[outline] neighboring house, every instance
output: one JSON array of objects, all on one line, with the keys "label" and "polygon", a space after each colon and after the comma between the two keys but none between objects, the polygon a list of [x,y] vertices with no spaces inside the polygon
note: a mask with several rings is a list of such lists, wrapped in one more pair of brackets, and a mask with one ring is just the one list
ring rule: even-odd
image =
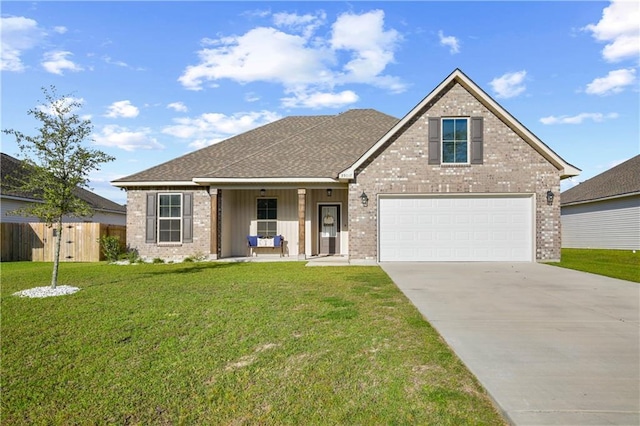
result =
[{"label": "neighboring house", "polygon": [[[1,178],[0,183],[1,187],[0,200],[0,222],[9,223],[41,222],[39,218],[32,216],[24,216],[14,213],[18,209],[25,207],[30,204],[42,202],[38,194],[21,192],[11,184],[11,177],[16,178],[24,174],[20,160],[1,152],[0,166]],[[96,222],[113,225],[126,225],[126,207],[109,200],[83,188],[76,188],[75,195],[89,204],[95,213],[91,218],[64,217],[64,222]]]},{"label": "neighboring house", "polygon": [[144,257],[178,259],[197,253],[209,254],[212,259],[247,255],[247,235],[284,236],[286,253],[302,259],[317,255],[334,254],[347,255],[351,263],[373,263],[380,261],[525,261],[560,259],[560,202],[547,202],[547,193],[559,194],[560,179],[577,175],[580,170],[568,164],[485,93],[460,70],[455,70],[401,120],[373,110],[352,110],[336,115],[288,117],[111,183],[128,191],[127,243]]},{"label": "neighboring house", "polygon": [[562,193],[561,202],[562,236],[562,247],[576,248],[630,249],[635,250],[640,249],[640,154]]}]

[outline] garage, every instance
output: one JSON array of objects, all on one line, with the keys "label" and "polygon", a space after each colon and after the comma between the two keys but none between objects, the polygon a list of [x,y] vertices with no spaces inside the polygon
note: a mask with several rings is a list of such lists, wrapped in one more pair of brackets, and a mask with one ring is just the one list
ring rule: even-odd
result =
[{"label": "garage", "polygon": [[506,196],[494,195],[481,196],[477,195],[443,196],[406,196],[380,195],[379,200],[379,261],[533,261],[533,229],[534,225],[533,198],[531,194],[517,196],[511,195]]}]

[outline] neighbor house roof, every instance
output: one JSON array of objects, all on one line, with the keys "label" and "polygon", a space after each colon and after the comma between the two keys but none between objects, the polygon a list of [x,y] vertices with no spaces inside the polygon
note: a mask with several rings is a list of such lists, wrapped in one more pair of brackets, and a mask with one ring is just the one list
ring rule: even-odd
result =
[{"label": "neighbor house roof", "polygon": [[460,84],[473,96],[522,138],[561,172],[561,178],[565,178],[578,175],[581,170],[568,163],[557,154],[486,93],[459,69],[456,69],[446,78],[430,93],[407,114],[384,136],[347,169],[340,174],[340,178],[349,179],[355,177],[355,171],[382,147],[390,139],[412,120],[428,105],[436,99],[454,83]]},{"label": "neighbor house roof", "polygon": [[640,194],[640,154],[606,171],[567,190],[561,194],[561,205],[574,204],[611,198],[636,194]]},{"label": "neighbor house roof", "polygon": [[112,181],[115,186],[127,186],[167,184],[191,184],[248,180],[293,180],[298,181],[323,179],[336,181],[340,172],[351,165],[394,125],[398,119],[371,109],[353,109],[337,115],[303,116],[287,117],[135,174]]},{"label": "neighbor house roof", "polygon": [[[41,200],[41,196],[37,193],[33,192],[25,192],[15,188],[16,185],[11,183],[11,178],[18,180],[24,178],[26,172],[22,165],[22,161],[4,153],[0,153],[1,157],[0,162],[0,185],[2,197],[6,197],[31,202],[36,202]],[[79,198],[86,202],[89,206],[95,210],[105,211],[126,214],[126,207],[105,198],[83,188],[78,188],[74,189],[74,194]]]}]

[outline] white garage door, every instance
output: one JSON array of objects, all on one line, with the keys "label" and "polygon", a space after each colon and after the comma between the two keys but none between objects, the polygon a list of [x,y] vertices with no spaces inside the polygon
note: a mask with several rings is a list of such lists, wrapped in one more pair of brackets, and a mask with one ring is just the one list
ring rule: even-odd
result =
[{"label": "white garage door", "polygon": [[379,235],[380,261],[533,261],[533,196],[513,197],[451,196],[406,198],[402,197],[382,196],[379,201]]}]

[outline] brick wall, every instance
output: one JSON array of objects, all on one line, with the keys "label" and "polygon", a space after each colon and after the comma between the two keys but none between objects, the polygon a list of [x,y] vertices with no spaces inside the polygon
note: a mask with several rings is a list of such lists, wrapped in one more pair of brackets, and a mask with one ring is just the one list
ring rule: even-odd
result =
[{"label": "brick wall", "polygon": [[[388,193],[400,194],[475,193],[525,193],[536,194],[536,239],[536,260],[560,259],[560,212],[559,197],[549,207],[546,202],[546,191],[551,190],[558,196],[560,192],[560,172],[484,106],[463,87],[457,83],[453,83],[419,113],[376,155],[369,159],[356,173],[356,179],[349,187],[349,210],[350,259],[377,260],[377,195]],[[483,165],[445,166],[427,164],[428,134],[428,117],[484,116],[484,161]],[[368,208],[362,206],[359,197],[364,190],[369,198]]]},{"label": "brick wall", "polygon": [[[131,248],[135,248],[144,259],[149,261],[155,258],[161,258],[167,261],[180,261],[187,257],[198,254],[209,255],[210,251],[211,223],[210,196],[207,188],[195,187],[160,187],[156,188],[132,189],[127,190],[127,243]],[[193,242],[173,245],[162,245],[146,243],[145,238],[146,208],[146,195],[150,192],[193,192]]]}]

